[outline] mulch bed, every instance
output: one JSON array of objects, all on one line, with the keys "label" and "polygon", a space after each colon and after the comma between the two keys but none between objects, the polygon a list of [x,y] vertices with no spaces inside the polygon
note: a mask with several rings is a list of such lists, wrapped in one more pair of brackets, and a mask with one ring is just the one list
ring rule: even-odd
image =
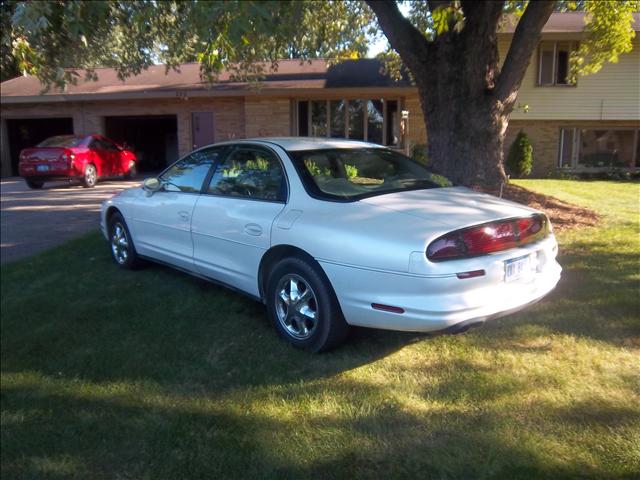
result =
[{"label": "mulch bed", "polygon": [[[552,224],[555,231],[564,231],[576,228],[592,227],[598,224],[600,220],[599,215],[591,210],[565,202],[553,197],[533,192],[515,185],[506,185],[503,191],[503,198],[540,210],[547,214]],[[474,187],[474,189],[492,195],[499,196],[499,189],[491,189]]]}]

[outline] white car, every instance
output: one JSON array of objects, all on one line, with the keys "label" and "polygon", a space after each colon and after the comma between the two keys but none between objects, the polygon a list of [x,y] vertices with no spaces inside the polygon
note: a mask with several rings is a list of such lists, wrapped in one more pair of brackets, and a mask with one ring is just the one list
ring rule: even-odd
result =
[{"label": "white car", "polygon": [[174,163],[157,177],[146,179],[141,187],[124,190],[102,205],[101,226],[116,262],[123,268],[134,268],[142,258],[160,262],[243,292],[267,305],[269,318],[281,336],[295,346],[316,352],[332,348],[344,340],[350,325],[408,331],[463,331],[488,319],[514,312],[542,298],[556,286],[562,269],[556,261],[557,245],[548,218],[536,210],[462,187],[456,187],[418,163],[390,149],[362,142],[307,138],[264,138],[222,143],[198,149]]}]

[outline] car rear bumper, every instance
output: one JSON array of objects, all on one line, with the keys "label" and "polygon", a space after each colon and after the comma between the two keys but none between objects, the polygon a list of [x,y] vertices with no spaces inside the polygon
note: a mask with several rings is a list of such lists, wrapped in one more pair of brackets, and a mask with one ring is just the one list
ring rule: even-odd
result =
[{"label": "car rear bumper", "polygon": [[[37,164],[20,164],[19,171],[20,176],[24,178],[37,179],[43,181],[74,178],[82,174],[73,168],[70,168],[66,165],[61,165],[53,164],[49,165]],[[46,171],[41,169],[46,166]]]},{"label": "car rear bumper", "polygon": [[[450,330],[454,331],[463,327],[516,312],[541,299],[554,289],[560,278],[561,268],[555,259],[557,245],[553,236],[541,242],[509,252],[487,257],[487,275],[475,278],[459,279],[455,274],[432,277],[367,270],[320,261],[333,286],[347,322],[352,325],[393,330],[427,332]],[[504,269],[504,260],[539,251],[544,260],[538,271],[529,278],[506,283],[500,275],[500,269]],[[401,308],[404,313],[396,313],[374,309],[372,303]]]}]

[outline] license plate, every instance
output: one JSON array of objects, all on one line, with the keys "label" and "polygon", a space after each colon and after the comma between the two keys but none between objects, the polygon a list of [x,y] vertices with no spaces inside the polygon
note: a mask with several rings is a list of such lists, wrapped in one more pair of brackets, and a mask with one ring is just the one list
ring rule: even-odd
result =
[{"label": "license plate", "polygon": [[36,167],[36,171],[43,172],[43,171],[47,171],[49,170],[49,166],[47,165],[39,165],[37,166]]},{"label": "license plate", "polygon": [[533,273],[533,259],[531,254],[504,261],[505,275],[505,282],[510,282],[525,277],[530,277]]}]

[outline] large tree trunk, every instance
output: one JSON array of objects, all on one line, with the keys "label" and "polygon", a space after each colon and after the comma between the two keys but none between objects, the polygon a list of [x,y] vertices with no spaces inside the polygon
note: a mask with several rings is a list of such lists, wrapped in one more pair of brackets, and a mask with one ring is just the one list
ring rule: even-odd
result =
[{"label": "large tree trunk", "polygon": [[[418,88],[427,131],[428,155],[433,169],[458,184],[475,185],[498,185],[505,180],[502,148],[508,120],[508,112],[494,94],[495,79],[499,73],[499,58],[496,27],[502,12],[501,2],[464,3],[466,19],[465,26],[461,32],[438,36],[430,46],[431,50],[421,64],[412,66]],[[434,69],[433,60],[439,65]]]},{"label": "large tree trunk", "polygon": [[[464,27],[457,31],[450,25],[449,31],[438,36],[431,42],[406,18],[399,12],[396,1],[367,1],[375,13],[384,33],[414,77],[419,93],[427,130],[428,154],[433,169],[459,184],[496,186],[505,180],[503,164],[503,145],[510,113],[514,105],[518,90],[532,54],[539,41],[542,28],[552,12],[555,2],[530,2],[517,26],[501,73],[499,62],[497,32],[504,5],[502,1],[460,1],[464,15]],[[431,0],[429,4],[431,11],[451,3]]]},{"label": "large tree trunk", "polygon": [[469,185],[498,185],[506,179],[503,167],[503,145],[508,118],[493,101],[476,102],[473,98],[458,97],[449,101],[446,108],[434,104],[432,93],[422,91],[420,96],[424,111],[430,111],[424,116],[428,134],[428,156],[432,170],[444,175],[455,183]]}]

